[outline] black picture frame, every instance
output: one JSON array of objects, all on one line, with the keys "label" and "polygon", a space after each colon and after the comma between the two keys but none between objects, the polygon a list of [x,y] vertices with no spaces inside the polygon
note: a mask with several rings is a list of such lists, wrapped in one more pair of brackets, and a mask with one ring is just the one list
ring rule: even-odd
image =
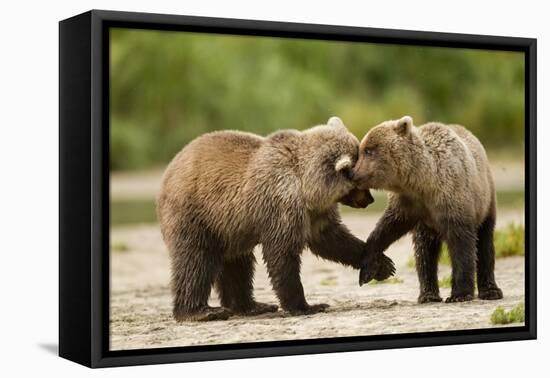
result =
[{"label": "black picture frame", "polygon": [[[90,367],[101,367],[289,355],[488,342],[535,339],[537,334],[536,297],[536,39],[479,35],[458,34],[260,21],[93,10],[59,22],[59,186],[60,220],[59,231],[59,356]],[[518,51],[525,53],[525,155],[526,169],[525,208],[526,244],[525,267],[525,325],[519,327],[320,339],[114,351],[109,350],[109,94],[109,45],[108,32],[111,27],[200,32],[245,35],[286,37],[480,49]]]}]

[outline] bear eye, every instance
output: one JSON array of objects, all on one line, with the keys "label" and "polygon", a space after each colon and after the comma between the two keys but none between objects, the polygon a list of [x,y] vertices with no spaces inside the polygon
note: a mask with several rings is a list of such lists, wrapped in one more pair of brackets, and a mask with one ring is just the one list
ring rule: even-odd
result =
[{"label": "bear eye", "polygon": [[372,151],[373,152],[371,148],[365,148],[364,153],[366,153],[364,154],[368,156],[372,155]]}]

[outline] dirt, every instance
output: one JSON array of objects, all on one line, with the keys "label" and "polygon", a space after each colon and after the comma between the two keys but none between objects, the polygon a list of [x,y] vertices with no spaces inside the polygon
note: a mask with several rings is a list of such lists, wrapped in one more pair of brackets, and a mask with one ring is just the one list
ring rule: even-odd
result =
[{"label": "dirt", "polygon": [[[505,295],[504,299],[496,301],[475,300],[471,302],[454,304],[417,304],[418,284],[415,270],[406,265],[412,253],[411,237],[405,237],[389,248],[388,255],[396,262],[398,283],[358,286],[358,271],[316,258],[308,251],[303,252],[302,281],[309,304],[328,303],[330,307],[327,312],[308,316],[291,316],[280,312],[252,317],[233,317],[226,321],[199,323],[190,322],[176,323],[171,316],[171,299],[168,283],[170,262],[157,225],[138,226],[113,228],[111,237],[112,244],[125,245],[128,250],[111,252],[111,350],[180,346],[321,338],[334,337],[487,328],[496,327],[490,323],[490,315],[498,305],[508,309],[524,301],[524,259],[520,257],[498,259],[496,263],[496,278]],[[278,304],[271,287],[260,254],[256,251],[258,263],[255,278],[255,296],[258,301]],[[369,214],[367,209],[364,215],[344,214],[344,221],[355,235],[364,239],[372,229],[380,214]],[[523,210],[499,212],[498,228],[511,222],[523,223]],[[440,278],[447,276],[451,267],[440,265]],[[213,290],[210,305],[218,305],[218,300]],[[442,288],[441,293],[444,298],[450,294],[450,289]]]}]

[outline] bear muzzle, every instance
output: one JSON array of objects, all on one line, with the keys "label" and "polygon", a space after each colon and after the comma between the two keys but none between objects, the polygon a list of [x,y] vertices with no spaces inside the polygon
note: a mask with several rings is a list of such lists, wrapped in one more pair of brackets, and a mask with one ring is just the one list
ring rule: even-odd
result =
[{"label": "bear muzzle", "polygon": [[360,157],[353,168],[350,170],[349,177],[351,181],[355,184],[357,189],[361,191],[367,191],[372,187],[369,184],[369,175],[365,172],[368,172],[368,165],[365,160]]},{"label": "bear muzzle", "polygon": [[367,191],[372,188],[370,184],[370,181],[368,176],[358,174],[354,172],[351,179],[356,186],[357,190],[362,191]]},{"label": "bear muzzle", "polygon": [[366,190],[362,190],[355,188],[350,191],[347,195],[341,198],[339,202],[347,206],[355,208],[365,208],[374,202],[374,198],[368,189]]}]

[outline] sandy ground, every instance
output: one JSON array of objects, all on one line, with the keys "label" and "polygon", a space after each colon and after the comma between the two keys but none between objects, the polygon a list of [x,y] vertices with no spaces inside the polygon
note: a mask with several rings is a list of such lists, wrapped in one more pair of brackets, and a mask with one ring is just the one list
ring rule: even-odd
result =
[{"label": "sandy ground", "polygon": [[[516,257],[496,260],[496,280],[504,292],[505,299],[497,301],[476,300],[459,304],[417,304],[418,282],[414,268],[407,267],[407,260],[412,254],[411,238],[407,236],[389,248],[388,254],[396,263],[398,277],[403,283],[358,286],[358,271],[316,258],[308,250],[303,253],[302,280],[308,303],[327,303],[331,306],[326,313],[304,316],[292,317],[281,312],[253,317],[233,317],[229,320],[203,323],[190,322],[177,324],[171,317],[171,298],[168,285],[169,275],[169,259],[156,225],[113,228],[111,237],[112,243],[124,243],[129,247],[128,251],[111,252],[111,350],[282,340],[302,339],[446,330],[472,329],[492,327],[489,316],[498,305],[508,309],[524,301],[524,258]],[[255,296],[258,301],[278,304],[271,287],[260,254],[256,251],[258,263],[255,279]],[[369,214],[367,210],[365,215],[344,215],[344,221],[354,234],[364,239],[372,229],[380,214]],[[523,210],[499,212],[498,228],[511,222],[523,223]],[[450,273],[449,266],[440,266],[440,279]],[[213,290],[210,305],[218,305],[218,300]],[[442,288],[441,293],[444,298],[450,294],[450,289]]]}]

